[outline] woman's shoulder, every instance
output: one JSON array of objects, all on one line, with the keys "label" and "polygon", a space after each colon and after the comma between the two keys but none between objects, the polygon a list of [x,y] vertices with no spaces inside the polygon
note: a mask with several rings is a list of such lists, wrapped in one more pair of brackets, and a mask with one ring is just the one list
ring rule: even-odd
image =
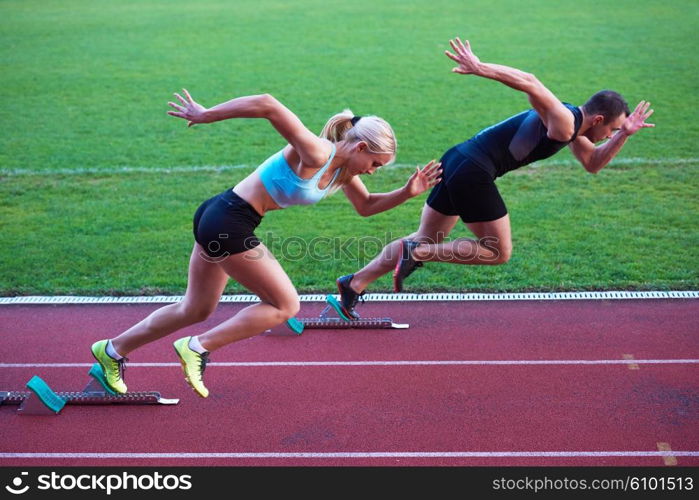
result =
[{"label": "woman's shoulder", "polygon": [[282,149],[283,157],[290,166],[295,166],[313,169],[319,169],[325,166],[334,155],[336,147],[334,143],[326,139],[322,139],[319,147],[304,151],[303,157],[299,153],[295,147],[289,144]]}]

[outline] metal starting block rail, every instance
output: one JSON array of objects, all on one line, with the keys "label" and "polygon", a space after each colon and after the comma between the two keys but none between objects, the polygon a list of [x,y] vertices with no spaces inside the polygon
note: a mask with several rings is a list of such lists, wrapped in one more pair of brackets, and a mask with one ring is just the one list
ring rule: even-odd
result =
[{"label": "metal starting block rail", "polygon": [[111,390],[107,384],[100,365],[96,363],[90,368],[89,375],[93,378],[82,392],[54,392],[43,379],[37,376],[32,377],[26,384],[29,391],[0,391],[0,405],[20,405],[17,413],[21,415],[58,415],[65,405],[106,405],[110,404],[137,405],[151,404],[174,405],[179,403],[179,399],[164,399],[159,392],[152,391],[146,392],[128,392],[124,394],[118,394]]},{"label": "metal starting block rail", "polygon": [[325,307],[317,318],[293,318],[287,321],[280,332],[278,327],[267,332],[273,333],[283,333],[289,330],[293,331],[296,335],[301,335],[304,329],[405,329],[409,328],[409,324],[394,323],[391,318],[368,318],[350,319],[346,317],[342,311],[339,303],[333,295],[329,295],[325,298],[327,303]]}]

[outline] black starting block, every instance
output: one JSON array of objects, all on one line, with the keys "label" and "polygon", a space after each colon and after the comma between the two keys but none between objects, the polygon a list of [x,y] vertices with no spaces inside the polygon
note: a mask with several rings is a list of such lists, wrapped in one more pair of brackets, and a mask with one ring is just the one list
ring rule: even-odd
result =
[{"label": "black starting block", "polygon": [[409,324],[394,323],[391,318],[368,318],[350,319],[343,313],[339,303],[333,295],[326,296],[326,305],[317,318],[293,318],[287,321],[286,323],[267,331],[267,333],[281,335],[288,334],[290,330],[297,335],[301,335],[305,329],[405,329],[409,328]]},{"label": "black starting block", "polygon": [[0,404],[8,404],[20,405],[17,413],[21,415],[58,415],[65,405],[94,405],[117,404],[137,405],[148,404],[174,405],[179,403],[179,399],[165,399],[157,392],[134,392],[122,394],[117,394],[107,385],[103,370],[99,364],[95,362],[88,373],[92,378],[88,384],[82,392],[54,392],[45,381],[36,375],[29,380],[26,385],[29,391],[18,391],[0,392]]}]

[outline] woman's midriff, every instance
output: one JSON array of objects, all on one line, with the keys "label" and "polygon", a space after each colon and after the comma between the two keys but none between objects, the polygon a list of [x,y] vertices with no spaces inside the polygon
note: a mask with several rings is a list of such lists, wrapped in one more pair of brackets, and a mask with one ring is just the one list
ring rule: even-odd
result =
[{"label": "woman's midriff", "polygon": [[253,172],[234,187],[233,191],[252,206],[259,215],[264,216],[267,211],[282,209],[273,200],[264,186],[259,176],[258,172]]}]

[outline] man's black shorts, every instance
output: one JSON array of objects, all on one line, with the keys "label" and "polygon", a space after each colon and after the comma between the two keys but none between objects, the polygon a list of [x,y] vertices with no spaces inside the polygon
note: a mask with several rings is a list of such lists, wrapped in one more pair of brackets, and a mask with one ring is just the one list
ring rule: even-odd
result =
[{"label": "man's black shorts", "polygon": [[493,176],[480,166],[476,162],[453,147],[444,154],[440,161],[443,171],[443,177],[441,182],[434,186],[427,200],[428,206],[445,215],[458,215],[465,223],[492,221],[507,215],[507,208],[495,184]]}]

